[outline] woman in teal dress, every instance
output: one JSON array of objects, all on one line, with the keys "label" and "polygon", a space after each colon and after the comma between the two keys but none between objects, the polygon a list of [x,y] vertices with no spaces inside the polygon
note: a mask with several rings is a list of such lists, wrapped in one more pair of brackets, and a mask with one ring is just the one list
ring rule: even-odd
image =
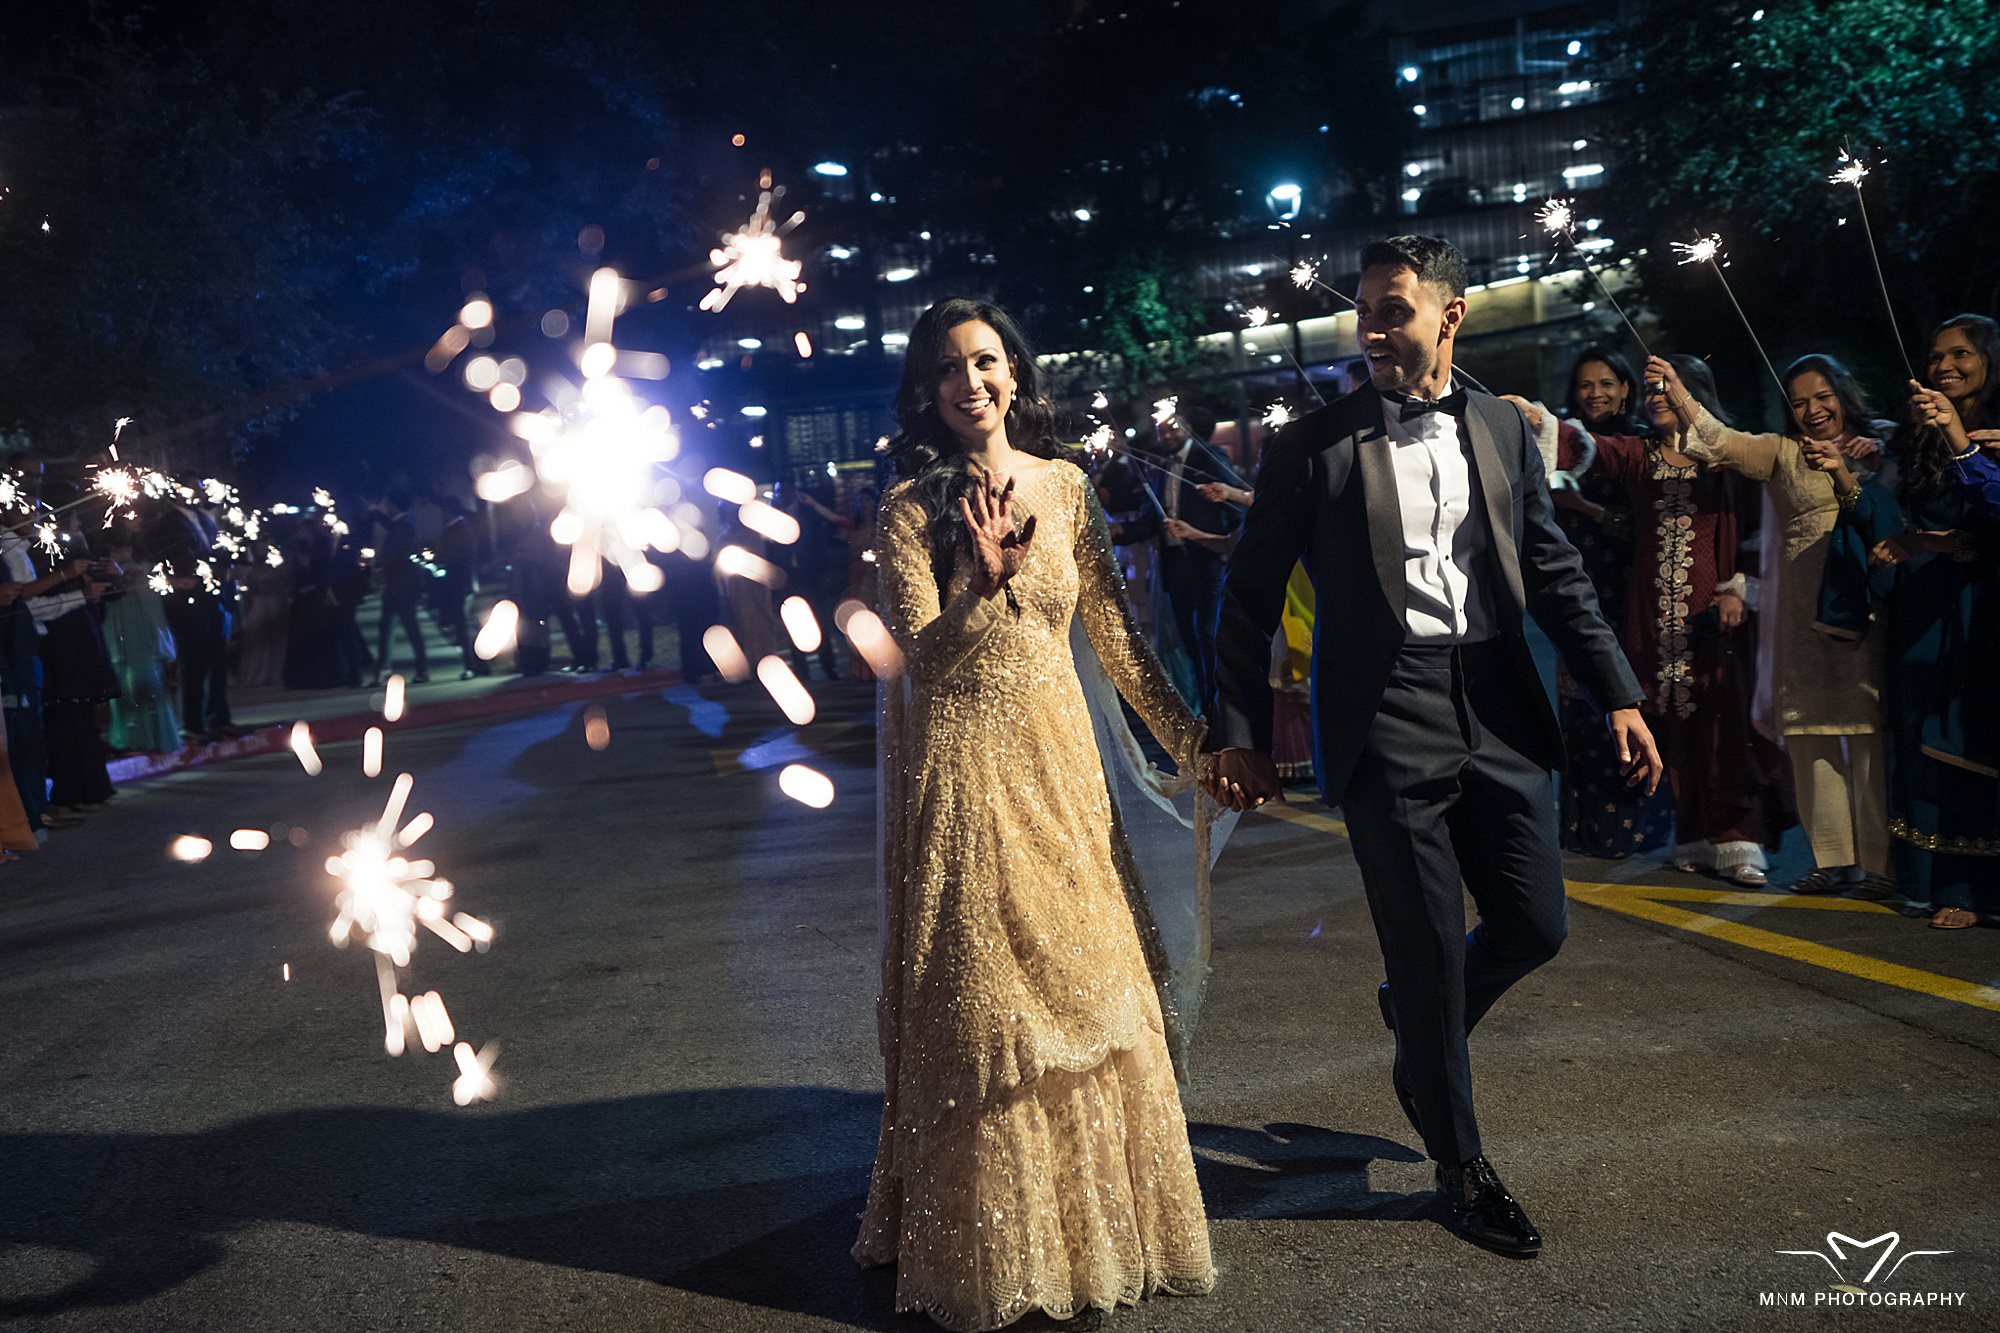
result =
[{"label": "woman in teal dress", "polygon": [[[1886,634],[1889,669],[1885,701],[1889,724],[1889,815],[1898,885],[1905,898],[1938,929],[2000,923],[2000,735],[1991,701],[1990,666],[2000,588],[1993,571],[2000,535],[1955,480],[1947,434],[1927,424],[1931,394],[1919,387],[1915,405],[1920,416],[1898,434],[1894,459],[1869,483],[1844,497],[1822,584],[1819,628],[1841,637]],[[2000,360],[2000,327],[1986,317],[1966,315],[1946,321],[1934,336],[1926,373],[1931,389],[1946,396],[1967,431],[1994,425],[1994,374]]]},{"label": "woman in teal dress", "polygon": [[179,720],[165,678],[165,667],[175,659],[162,596],[150,586],[148,571],[138,565],[128,541],[111,547],[112,558],[125,572],[121,594],[106,601],[104,635],[124,696],[111,702],[110,747],[117,752],[178,750],[181,743]]}]

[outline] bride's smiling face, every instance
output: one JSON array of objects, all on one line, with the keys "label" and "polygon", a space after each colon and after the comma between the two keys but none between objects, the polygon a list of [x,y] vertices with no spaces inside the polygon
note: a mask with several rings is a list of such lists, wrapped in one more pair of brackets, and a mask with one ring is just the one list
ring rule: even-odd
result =
[{"label": "bride's smiling face", "polygon": [[983,443],[1000,427],[1016,393],[1016,378],[998,333],[984,321],[971,320],[954,327],[946,333],[944,355],[939,370],[936,397],[940,418],[953,434],[970,443]]}]

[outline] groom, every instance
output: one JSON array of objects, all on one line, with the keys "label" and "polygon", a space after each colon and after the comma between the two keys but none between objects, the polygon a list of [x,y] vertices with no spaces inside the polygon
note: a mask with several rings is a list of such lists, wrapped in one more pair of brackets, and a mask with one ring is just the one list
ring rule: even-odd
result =
[{"label": "groom", "polygon": [[[1542,1239],[1484,1155],[1474,1112],[1467,1033],[1510,986],[1556,954],[1567,931],[1552,771],[1564,763],[1563,739],[1524,635],[1530,614],[1603,709],[1630,782],[1657,786],[1663,766],[1637,706],[1643,693],[1599,609],[1576,552],[1557,526],[1536,442],[1516,408],[1454,384],[1451,357],[1466,312],[1464,259],[1440,238],[1400,235],[1365,247],[1355,310],[1371,383],[1288,426],[1270,446],[1225,584],[1218,642],[1218,691],[1209,746],[1219,750],[1210,789],[1220,802],[1242,810],[1282,796],[1273,760],[1269,648],[1294,562],[1304,558],[1318,594],[1313,672],[1316,762],[1324,802],[1342,807],[1387,969],[1380,1007],[1397,1040],[1394,1088],[1436,1167],[1448,1227],[1475,1244],[1517,1258],[1537,1255]],[[1481,923],[1465,935],[1461,882],[1477,903]]]}]

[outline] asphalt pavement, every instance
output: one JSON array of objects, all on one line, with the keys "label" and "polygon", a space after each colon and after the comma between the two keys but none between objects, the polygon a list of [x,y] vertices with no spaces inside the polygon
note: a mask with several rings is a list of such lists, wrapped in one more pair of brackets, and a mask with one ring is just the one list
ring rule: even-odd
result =
[{"label": "asphalt pavement", "polygon": [[[129,787],[110,810],[0,877],[0,1322],[48,1329],[783,1330],[929,1327],[890,1313],[890,1280],[848,1262],[880,1108],[873,1021],[877,931],[870,689],[820,685],[821,719],[798,731],[753,690],[670,687],[603,699],[609,746],[586,743],[586,702],[415,730],[390,728],[384,776],[364,778],[359,743],[326,744],[319,778],[282,753],[200,768]],[[1150,1302],[1108,1321],[1113,1330],[1991,1328],[2000,1322],[2000,932],[1938,932],[1870,903],[1812,907],[1778,893],[1739,896],[1648,862],[1570,861],[1572,934],[1563,954],[1504,999],[1473,1043],[1488,1152],[1548,1237],[1540,1260],[1512,1263],[1466,1247],[1428,1217],[1429,1172],[1388,1086],[1390,1044],[1374,1009],[1380,961],[1338,816],[1305,803],[1240,827],[1217,871],[1214,969],[1187,1107],[1223,1275],[1212,1297]],[[497,1051],[495,1100],[459,1108],[450,1053],[387,1055],[371,956],[330,943],[333,887],[322,866],[343,833],[378,816],[397,772],[437,823],[415,848],[456,886],[453,906],[493,923],[493,948],[462,955],[426,934],[405,986],[442,995],[460,1041]],[[776,773],[791,761],[818,766],[839,788],[832,807],[813,811],[779,794]],[[187,833],[215,843],[206,861],[173,862],[167,845]],[[267,851],[231,851],[236,829],[277,834]],[[1796,833],[1775,882],[1800,866]]]}]

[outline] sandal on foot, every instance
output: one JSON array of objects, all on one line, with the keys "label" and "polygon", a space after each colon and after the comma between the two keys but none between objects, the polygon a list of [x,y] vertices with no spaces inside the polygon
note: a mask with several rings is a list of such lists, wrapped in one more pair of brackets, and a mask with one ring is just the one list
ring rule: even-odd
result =
[{"label": "sandal on foot", "polygon": [[1722,874],[1723,878],[1735,884],[1746,887],[1764,887],[1769,882],[1765,873],[1761,868],[1745,864],[1734,867]]},{"label": "sandal on foot", "polygon": [[1838,877],[1839,872],[1823,867],[1815,867],[1791,884],[1788,891],[1794,894],[1828,895],[1840,892],[1845,886]]},{"label": "sandal on foot", "polygon": [[1872,901],[1882,901],[1896,896],[1897,891],[1895,881],[1885,876],[1871,873],[1852,887],[1851,896],[1857,899]]},{"label": "sandal on foot", "polygon": [[1948,907],[1938,910],[1930,919],[1931,928],[1945,930],[1956,930],[1970,928],[1977,924],[1978,917],[1968,909]]}]

